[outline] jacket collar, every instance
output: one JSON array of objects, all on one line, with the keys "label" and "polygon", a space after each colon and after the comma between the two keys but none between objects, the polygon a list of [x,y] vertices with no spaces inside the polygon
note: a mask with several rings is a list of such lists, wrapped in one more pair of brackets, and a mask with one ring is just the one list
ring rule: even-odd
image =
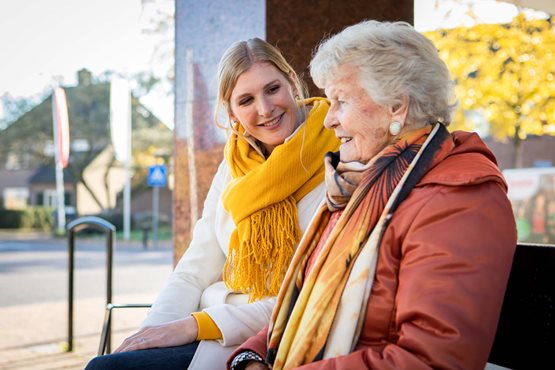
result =
[{"label": "jacket collar", "polygon": [[452,152],[441,162],[433,168],[422,178],[417,187],[433,184],[438,184],[448,186],[474,185],[491,181],[498,182],[507,191],[508,187],[498,167],[495,157],[491,151],[476,133],[465,132],[461,131],[456,131],[452,133],[454,145]]}]

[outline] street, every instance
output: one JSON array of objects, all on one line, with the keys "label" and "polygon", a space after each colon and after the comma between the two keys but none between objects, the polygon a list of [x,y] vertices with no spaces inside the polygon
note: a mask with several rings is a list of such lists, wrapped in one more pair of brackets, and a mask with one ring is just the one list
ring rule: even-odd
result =
[{"label": "street", "polygon": [[[0,239],[0,307],[42,302],[67,300],[68,278],[68,247],[65,239],[28,240],[10,240]],[[116,302],[119,295],[139,293],[155,292],[161,288],[167,274],[171,271],[172,253],[168,243],[160,244],[157,250],[145,250],[137,243],[116,242],[114,250],[113,297]],[[105,241],[101,238],[93,240],[76,240],[74,293],[76,299],[106,296],[106,252]]]}]

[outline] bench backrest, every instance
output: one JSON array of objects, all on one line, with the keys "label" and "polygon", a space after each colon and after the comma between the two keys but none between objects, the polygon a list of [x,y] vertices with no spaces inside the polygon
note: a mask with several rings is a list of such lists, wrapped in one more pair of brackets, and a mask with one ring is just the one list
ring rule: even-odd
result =
[{"label": "bench backrest", "polygon": [[513,369],[539,369],[554,363],[555,349],[555,245],[524,244],[520,242],[517,246],[494,342],[488,362]]}]

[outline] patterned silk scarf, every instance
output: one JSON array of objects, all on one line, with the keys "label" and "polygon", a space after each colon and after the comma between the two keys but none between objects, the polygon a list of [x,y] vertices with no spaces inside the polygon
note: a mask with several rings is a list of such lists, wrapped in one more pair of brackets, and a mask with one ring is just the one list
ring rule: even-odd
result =
[{"label": "patterned silk scarf", "polygon": [[[337,150],[339,143],[333,132],[323,127],[323,122],[329,107],[328,100],[321,98],[312,98],[304,100],[304,106],[313,105],[306,121],[289,140],[275,148],[267,160],[243,138],[234,133],[227,142],[224,153],[233,178],[221,196],[225,208],[231,215],[237,227],[231,235],[228,255],[223,271],[223,279],[227,286],[235,291],[248,293],[250,301],[277,294],[286,271],[294,252],[294,247],[301,237],[297,217],[297,203],[324,180],[324,167],[322,159],[327,151]],[[239,126],[240,132],[244,130]]]},{"label": "patterned silk scarf", "polygon": [[372,159],[333,229],[318,252],[308,275],[304,275],[307,262],[318,243],[331,215],[327,205],[323,205],[301,240],[286,275],[273,312],[268,335],[268,363],[278,370],[295,368],[304,364],[349,353],[354,349],[359,337],[374,276],[379,244],[384,231],[395,210],[427,171],[442,160],[452,149],[453,143],[449,134],[443,125],[438,123],[433,128],[429,126],[406,134],[384,149]]}]

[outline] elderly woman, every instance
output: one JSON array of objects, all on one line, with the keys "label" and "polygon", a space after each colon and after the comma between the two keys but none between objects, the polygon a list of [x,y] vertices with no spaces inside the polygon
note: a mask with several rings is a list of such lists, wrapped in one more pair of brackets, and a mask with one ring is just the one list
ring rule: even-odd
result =
[{"label": "elderly woman", "polygon": [[234,352],[227,363],[233,369],[432,369],[484,369],[493,340],[516,243],[516,232],[510,204],[506,196],[507,186],[492,154],[476,134],[446,131],[453,111],[449,73],[432,43],[406,23],[367,21],[347,28],[323,43],[318,49],[311,63],[311,74],[316,84],[324,89],[332,104],[324,122],[342,142],[339,152],[325,157],[327,201],[313,219],[301,241],[282,285],[269,327],[252,337]]}]

